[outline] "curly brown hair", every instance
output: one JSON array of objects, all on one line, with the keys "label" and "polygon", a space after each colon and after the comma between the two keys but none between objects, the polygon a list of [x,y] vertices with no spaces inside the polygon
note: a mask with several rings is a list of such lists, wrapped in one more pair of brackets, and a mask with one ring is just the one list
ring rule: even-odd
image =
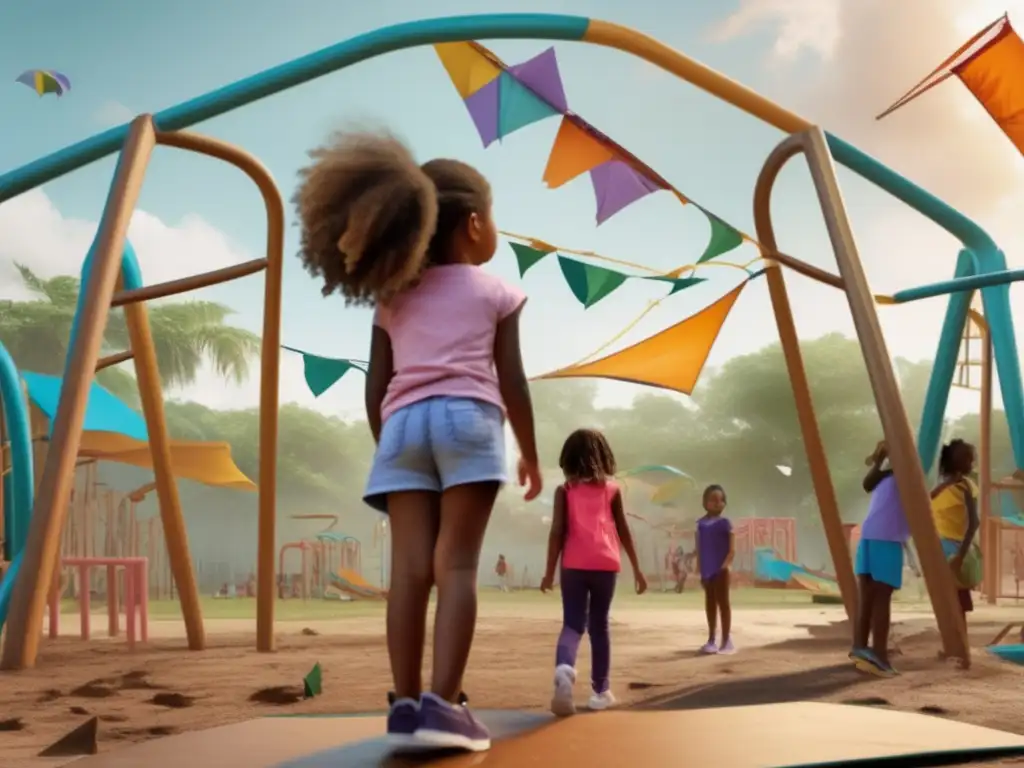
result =
[{"label": "curly brown hair", "polygon": [[569,435],[564,444],[559,459],[559,465],[568,481],[601,482],[613,476],[617,469],[615,457],[607,440],[600,431],[593,429],[578,429]]},{"label": "curly brown hair", "polygon": [[300,183],[293,198],[301,230],[299,256],[310,275],[324,279],[323,296],[339,291],[350,305],[373,305],[386,302],[415,283],[427,265],[449,262],[453,237],[471,214],[488,215],[491,204],[490,184],[475,168],[456,160],[436,159],[419,166],[408,149],[396,138],[386,133],[335,133],[326,144],[309,152],[312,163],[299,171]]}]

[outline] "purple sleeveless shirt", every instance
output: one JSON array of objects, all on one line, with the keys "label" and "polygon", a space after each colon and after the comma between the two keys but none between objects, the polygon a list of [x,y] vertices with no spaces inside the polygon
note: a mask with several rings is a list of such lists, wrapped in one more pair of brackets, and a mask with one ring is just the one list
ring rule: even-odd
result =
[{"label": "purple sleeveless shirt", "polygon": [[732,528],[730,520],[722,515],[717,517],[704,517],[697,521],[698,556],[702,582],[714,578],[721,570],[729,553]]},{"label": "purple sleeveless shirt", "polygon": [[894,475],[888,475],[876,486],[871,495],[869,510],[861,526],[861,538],[867,540],[886,541],[904,543],[909,539],[909,530],[899,495]]}]

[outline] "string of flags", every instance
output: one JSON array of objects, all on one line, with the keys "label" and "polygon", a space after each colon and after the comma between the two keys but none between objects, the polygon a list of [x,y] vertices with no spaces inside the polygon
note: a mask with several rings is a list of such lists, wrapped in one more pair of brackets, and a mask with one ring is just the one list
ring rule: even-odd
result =
[{"label": "string of flags", "polygon": [[351,370],[357,370],[366,373],[367,369],[366,361],[357,360],[346,358],[329,358],[304,351],[290,346],[282,345],[282,349],[293,352],[302,356],[305,381],[314,397],[318,397],[328,390]]},{"label": "string of flags", "polygon": [[[520,277],[524,277],[529,270],[550,255],[555,254],[564,279],[573,294],[585,308],[590,308],[629,280],[663,281],[671,286],[668,297],[707,280],[693,275],[698,267],[711,265],[699,262],[682,266],[668,273],[660,274],[650,268],[604,257],[595,253],[561,248],[533,238],[503,232],[516,258]],[[631,274],[566,256],[569,252],[590,258],[611,262],[654,273],[650,274]],[[750,274],[749,266],[761,260],[759,256],[746,264],[720,262],[712,265],[733,267]]]},{"label": "string of flags", "polygon": [[709,239],[697,263],[707,262],[748,242],[758,246],[755,240],[686,196],[633,154],[604,134],[569,108],[553,46],[521,64],[508,66],[492,52],[477,42],[437,43],[434,48],[470,115],[485,147],[524,127],[551,117],[561,116],[561,122],[544,171],[543,179],[549,189],[557,188],[589,172],[597,207],[596,218],[598,226],[633,203],[659,190],[671,192],[683,205],[692,204],[705,215],[710,225]]}]

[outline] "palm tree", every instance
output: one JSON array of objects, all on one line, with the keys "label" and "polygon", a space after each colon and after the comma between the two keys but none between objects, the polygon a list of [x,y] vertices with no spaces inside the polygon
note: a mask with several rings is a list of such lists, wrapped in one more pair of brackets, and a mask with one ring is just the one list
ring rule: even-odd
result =
[{"label": "palm tree", "polygon": [[[237,382],[245,381],[249,372],[249,363],[260,351],[260,337],[252,332],[225,324],[233,310],[222,304],[206,301],[157,302],[150,306],[150,321],[161,381],[165,388],[186,386],[194,382],[203,363],[208,361],[221,377]],[[0,340],[21,369],[52,375],[62,375],[80,284],[79,279],[71,276],[42,278],[25,265],[15,264],[23,282],[35,298],[25,301],[0,301]],[[137,390],[133,377],[123,368],[113,367],[100,372],[97,378],[101,384],[130,404],[137,404]],[[111,312],[104,339],[104,355],[128,348],[127,328],[122,312]]]}]

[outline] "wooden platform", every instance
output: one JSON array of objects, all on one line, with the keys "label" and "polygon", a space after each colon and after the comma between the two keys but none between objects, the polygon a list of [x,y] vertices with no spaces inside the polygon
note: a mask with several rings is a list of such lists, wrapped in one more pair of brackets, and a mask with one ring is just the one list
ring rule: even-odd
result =
[{"label": "wooden platform", "polygon": [[495,739],[488,755],[450,755],[429,759],[391,759],[381,736],[384,726],[383,716],[325,716],[264,718],[233,725],[159,739],[123,750],[75,760],[73,768],[358,768],[362,766],[434,766],[438,768],[466,768],[480,764],[482,759],[493,768],[534,765],[582,765],[592,768],[618,768],[633,765],[667,768],[710,766],[717,768],[775,768],[804,766],[849,765],[881,758],[921,758],[946,753],[950,761],[927,763],[952,765],[969,760],[1024,755],[1024,737],[938,718],[872,708],[814,703],[784,704],[699,710],[650,712],[614,711],[556,720],[545,714],[498,711],[481,712]]}]

